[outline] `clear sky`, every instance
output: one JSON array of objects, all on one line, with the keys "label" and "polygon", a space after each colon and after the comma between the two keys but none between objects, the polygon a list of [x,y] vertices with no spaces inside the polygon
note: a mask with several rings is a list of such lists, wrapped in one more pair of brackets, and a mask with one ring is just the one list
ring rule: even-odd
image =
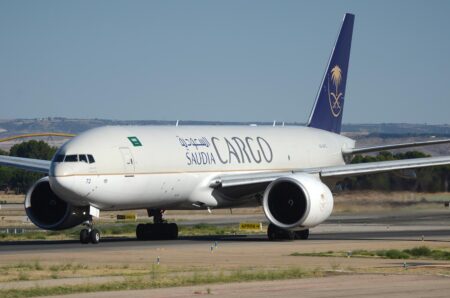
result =
[{"label": "clear sky", "polygon": [[349,12],[356,14],[343,122],[350,123],[405,122],[414,123],[450,123],[450,1],[232,1],[42,1],[6,1],[0,0],[0,119],[58,116],[76,118],[100,118],[130,120],[177,120],[262,121],[306,121],[309,114],[344,13]]}]

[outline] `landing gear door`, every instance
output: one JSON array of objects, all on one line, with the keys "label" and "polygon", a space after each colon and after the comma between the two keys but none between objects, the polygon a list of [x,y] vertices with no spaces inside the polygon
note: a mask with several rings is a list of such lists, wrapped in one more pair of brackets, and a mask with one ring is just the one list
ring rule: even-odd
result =
[{"label": "landing gear door", "polygon": [[119,149],[121,153],[124,165],[124,170],[125,174],[134,174],[135,169],[133,156],[129,148],[127,147],[121,147]]}]

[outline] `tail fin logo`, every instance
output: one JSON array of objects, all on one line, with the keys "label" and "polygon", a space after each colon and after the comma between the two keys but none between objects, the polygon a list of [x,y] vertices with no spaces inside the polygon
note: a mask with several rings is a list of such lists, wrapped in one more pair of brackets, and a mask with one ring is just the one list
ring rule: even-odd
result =
[{"label": "tail fin logo", "polygon": [[342,78],[342,73],[341,68],[337,65],[335,65],[331,70],[331,79],[332,83],[335,87],[334,93],[330,88],[330,78],[329,76],[328,83],[329,98],[330,108],[332,113],[334,117],[338,117],[341,114],[342,108],[343,93],[339,91],[339,85],[341,84]]}]

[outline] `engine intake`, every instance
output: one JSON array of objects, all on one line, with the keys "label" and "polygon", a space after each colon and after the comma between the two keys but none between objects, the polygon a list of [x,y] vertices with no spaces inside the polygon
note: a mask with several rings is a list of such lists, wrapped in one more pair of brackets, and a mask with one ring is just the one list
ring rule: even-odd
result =
[{"label": "engine intake", "polygon": [[263,199],[263,208],[266,215],[270,222],[281,228],[288,229],[311,227],[318,225],[327,219],[331,214],[333,207],[333,197],[329,188],[317,178],[308,174],[299,173],[289,176],[279,178],[271,183],[265,191]]},{"label": "engine intake", "polygon": [[44,177],[37,181],[28,191],[25,200],[25,207],[26,213],[30,220],[37,226],[43,229],[50,230],[59,230],[71,228],[82,223],[90,218],[88,206],[80,207],[75,207],[64,201],[53,192],[50,186],[48,177]]}]

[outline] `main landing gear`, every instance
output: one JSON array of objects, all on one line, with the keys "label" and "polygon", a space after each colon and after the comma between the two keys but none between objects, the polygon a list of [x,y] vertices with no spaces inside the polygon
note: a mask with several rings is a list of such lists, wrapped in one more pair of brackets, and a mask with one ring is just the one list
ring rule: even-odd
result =
[{"label": "main landing gear", "polygon": [[138,240],[168,240],[177,239],[178,235],[178,226],[174,223],[168,223],[163,219],[163,215],[164,211],[160,209],[147,209],[149,217],[153,217],[153,224],[138,224],[136,231],[136,236]]},{"label": "main landing gear", "polygon": [[269,240],[273,241],[276,240],[291,240],[300,239],[304,240],[308,239],[309,235],[309,229],[302,230],[298,231],[293,231],[280,228],[275,225],[271,223],[270,222],[267,232]]},{"label": "main landing gear", "polygon": [[93,224],[92,219],[82,224],[88,227],[83,229],[80,232],[80,241],[82,244],[86,244],[90,243],[94,244],[98,244],[100,240],[100,234],[99,230],[98,230],[93,227]]}]

